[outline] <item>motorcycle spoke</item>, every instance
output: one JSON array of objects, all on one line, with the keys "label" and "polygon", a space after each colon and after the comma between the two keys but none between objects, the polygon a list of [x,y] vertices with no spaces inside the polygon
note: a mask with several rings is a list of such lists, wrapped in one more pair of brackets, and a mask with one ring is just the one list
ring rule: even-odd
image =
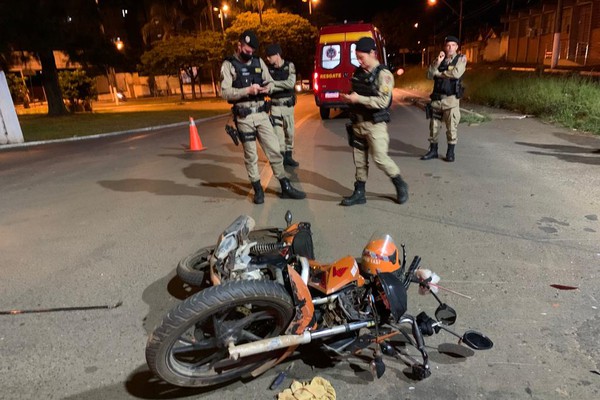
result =
[{"label": "motorcycle spoke", "polygon": [[220,350],[194,363],[192,366],[197,369],[203,371],[208,371],[214,369],[216,364],[224,359],[226,356],[227,350]]},{"label": "motorcycle spoke", "polygon": [[241,333],[242,338],[243,338],[251,342],[252,341],[256,341],[261,340],[264,338],[259,336],[258,336],[251,332],[246,330],[242,330]]},{"label": "motorcycle spoke", "polygon": [[217,347],[217,342],[215,338],[208,338],[202,341],[186,340],[180,338],[179,341],[182,345],[173,348],[173,354],[179,354],[194,351],[212,349]]}]

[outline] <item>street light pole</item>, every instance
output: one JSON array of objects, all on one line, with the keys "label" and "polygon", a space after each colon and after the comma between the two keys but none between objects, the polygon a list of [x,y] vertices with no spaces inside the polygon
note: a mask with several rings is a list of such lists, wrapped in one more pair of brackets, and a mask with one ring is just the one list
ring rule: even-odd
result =
[{"label": "street light pole", "polygon": [[312,2],[316,2],[315,3],[319,0],[301,0],[304,2],[308,2],[309,10],[309,15],[313,14],[312,13]]},{"label": "street light pole", "polygon": [[[460,0],[460,1],[459,11],[457,12],[455,8],[450,5],[446,0],[442,0],[443,3],[451,9],[453,13],[459,17],[459,32],[458,37],[459,41],[462,41],[462,32],[463,12],[463,0]],[[433,6],[437,4],[437,0],[428,0],[428,5]]]}]

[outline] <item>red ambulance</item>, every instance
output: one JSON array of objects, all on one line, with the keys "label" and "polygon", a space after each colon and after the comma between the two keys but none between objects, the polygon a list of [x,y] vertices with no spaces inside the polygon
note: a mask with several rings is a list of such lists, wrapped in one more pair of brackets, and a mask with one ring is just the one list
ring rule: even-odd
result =
[{"label": "red ambulance", "polygon": [[330,109],[340,109],[347,108],[347,104],[341,101],[340,93],[348,93],[352,90],[350,80],[355,70],[359,65],[355,53],[355,42],[362,37],[370,37],[374,39],[377,45],[378,56],[380,63],[386,65],[387,61],[384,39],[379,30],[371,24],[363,23],[351,23],[347,24],[325,26],[320,29],[315,58],[315,67],[313,75],[313,90],[316,104],[320,109],[321,119],[329,119]]}]

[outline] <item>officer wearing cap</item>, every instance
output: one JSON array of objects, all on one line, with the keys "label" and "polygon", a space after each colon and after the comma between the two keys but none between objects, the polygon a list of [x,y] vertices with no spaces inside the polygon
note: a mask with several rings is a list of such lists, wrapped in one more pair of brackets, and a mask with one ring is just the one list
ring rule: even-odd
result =
[{"label": "officer wearing cap", "polygon": [[394,86],[394,79],[392,73],[378,62],[376,42],[371,37],[363,37],[356,42],[355,53],[360,66],[356,68],[351,81],[353,91],[349,94],[342,94],[342,99],[350,104],[351,124],[347,124],[347,128],[350,144],[353,148],[354,162],[356,168],[354,190],[352,195],[343,199],[340,205],[349,206],[366,203],[365,186],[368,174],[368,159],[370,155],[376,166],[387,174],[391,179],[395,187],[397,196],[397,203],[402,204],[408,200],[408,187],[405,181],[400,177],[400,169],[388,155],[389,139],[387,124],[390,120],[389,110],[392,102],[392,93]]},{"label": "officer wearing cap", "polygon": [[455,161],[455,148],[457,141],[457,128],[460,121],[460,99],[463,93],[462,78],[466,68],[467,61],[465,56],[457,53],[460,41],[454,36],[446,36],[444,49],[429,67],[426,78],[434,80],[433,92],[430,96],[431,100],[430,130],[429,140],[430,144],[429,151],[421,157],[422,161],[438,158],[438,134],[443,122],[446,127],[447,146],[446,161],[451,162]]},{"label": "officer wearing cap", "polygon": [[274,87],[273,91],[270,95],[272,104],[271,111],[271,116],[274,128],[279,140],[281,153],[284,159],[283,162],[286,166],[296,167],[300,164],[292,158],[294,142],[295,123],[294,116],[294,108],[296,101],[295,91],[296,73],[294,63],[282,59],[282,50],[279,44],[276,43],[268,45],[266,49],[267,60],[269,64],[269,71],[274,81]]},{"label": "officer wearing cap", "polygon": [[264,204],[264,192],[261,185],[258,165],[257,138],[269,161],[274,174],[279,180],[281,187],[281,198],[301,199],[306,197],[305,193],[294,188],[286,175],[283,165],[283,158],[279,151],[279,141],[274,131],[268,116],[268,108],[265,102],[265,96],[273,90],[273,81],[263,60],[253,54],[260,44],[254,31],[246,30],[241,34],[235,53],[224,61],[221,68],[221,85],[222,97],[233,105],[232,110],[233,116],[237,129],[237,134],[243,146],[245,166],[254,191],[253,200],[255,204]]}]

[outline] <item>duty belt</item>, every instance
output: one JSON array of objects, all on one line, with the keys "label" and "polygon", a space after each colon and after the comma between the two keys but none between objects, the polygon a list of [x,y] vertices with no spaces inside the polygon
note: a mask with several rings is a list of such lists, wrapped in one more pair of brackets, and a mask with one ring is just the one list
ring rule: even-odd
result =
[{"label": "duty belt", "polygon": [[279,99],[271,99],[273,105],[278,106],[285,106],[289,107],[294,106],[294,103],[293,98],[289,98],[285,100]]},{"label": "duty belt", "polygon": [[267,111],[267,107],[264,103],[263,105],[256,107],[251,107],[239,106],[235,105],[232,107],[232,111],[235,116],[244,117],[254,113],[265,112]]}]

